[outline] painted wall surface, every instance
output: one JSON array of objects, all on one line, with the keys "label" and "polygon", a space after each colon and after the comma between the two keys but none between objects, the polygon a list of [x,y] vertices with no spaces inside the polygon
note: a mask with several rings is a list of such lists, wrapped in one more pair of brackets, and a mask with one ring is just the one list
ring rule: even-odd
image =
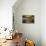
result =
[{"label": "painted wall surface", "polygon": [[15,0],[0,0],[0,27],[6,27],[10,29],[12,29],[12,8],[13,4],[17,1]]},{"label": "painted wall surface", "polygon": [[[0,31],[1,35],[0,33],[0,38],[6,38],[4,37],[9,35],[10,37],[10,33],[9,30],[13,29],[12,28],[12,8],[13,4],[17,1],[15,0],[0,0]],[[10,29],[6,31],[4,31],[3,27],[4,29],[4,27]],[[9,38],[8,36],[7,38]],[[1,29],[1,27],[2,27],[2,28]],[[2,32],[2,33],[1,34],[1,32]]]},{"label": "painted wall surface", "polygon": [[41,25],[42,23],[41,28],[42,26],[41,35],[42,40],[41,38],[42,42],[42,46],[46,46],[46,0],[42,0],[41,4],[42,2],[41,9],[41,16],[42,14],[41,19]]},{"label": "painted wall surface", "polygon": [[[41,46],[41,0],[19,0],[21,1],[18,0],[18,1],[13,7],[14,20],[15,22],[14,21],[15,26],[15,30],[18,30],[18,32],[22,32],[24,37],[30,39],[34,40],[36,44],[36,46]],[[33,24],[26,24],[22,23],[22,16],[24,15],[34,15],[35,17],[35,23]]]}]

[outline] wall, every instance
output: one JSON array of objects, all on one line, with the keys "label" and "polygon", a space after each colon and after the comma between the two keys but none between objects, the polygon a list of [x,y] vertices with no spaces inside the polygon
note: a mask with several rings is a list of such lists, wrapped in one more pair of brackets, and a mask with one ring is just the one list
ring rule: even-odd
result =
[{"label": "wall", "polygon": [[15,0],[0,0],[0,27],[6,27],[10,29],[12,29],[12,8],[13,4],[17,1]]},{"label": "wall", "polygon": [[[14,3],[16,2],[16,0],[0,0],[0,32],[1,34],[0,34],[0,38],[5,38],[5,36],[8,36],[9,35],[10,36],[10,32],[8,31],[11,30],[12,29],[12,16],[13,14],[12,14],[12,7]],[[3,29],[4,27],[8,28],[10,30],[4,31],[4,29]],[[3,27],[2,30],[1,27]],[[9,38],[9,37],[6,37]],[[1,33],[2,32],[2,33]]]},{"label": "wall", "polygon": [[40,27],[42,27],[41,34],[42,42],[42,46],[46,46],[46,0],[42,0],[41,4],[42,2],[41,8],[42,6],[41,10],[42,8],[41,13],[42,13],[41,16],[42,14],[41,18],[41,22],[42,26]]},{"label": "wall", "polygon": [[[21,0],[20,1],[18,0],[17,4],[16,2],[15,5],[13,7],[14,21],[15,19],[14,25],[15,23],[15,30],[18,30],[18,32],[22,32],[24,37],[30,39],[34,40],[36,44],[36,46],[41,46],[41,0],[22,0],[22,3]],[[35,17],[35,23],[33,24],[23,24],[22,21],[22,16],[24,15],[34,15]],[[18,4],[18,2],[19,2],[19,3]]]}]

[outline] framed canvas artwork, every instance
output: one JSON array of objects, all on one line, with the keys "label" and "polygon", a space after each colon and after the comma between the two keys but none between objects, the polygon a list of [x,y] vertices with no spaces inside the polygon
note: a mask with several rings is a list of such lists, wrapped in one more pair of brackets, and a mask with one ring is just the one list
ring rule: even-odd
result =
[{"label": "framed canvas artwork", "polygon": [[34,15],[23,15],[22,18],[22,23],[34,23]]}]

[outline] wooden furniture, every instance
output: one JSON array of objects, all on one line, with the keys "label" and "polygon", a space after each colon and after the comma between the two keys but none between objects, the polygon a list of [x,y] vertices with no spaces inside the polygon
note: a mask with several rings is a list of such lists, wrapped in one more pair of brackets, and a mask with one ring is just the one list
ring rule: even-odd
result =
[{"label": "wooden furniture", "polygon": [[22,33],[15,33],[15,36],[14,34],[13,39],[15,39],[16,46],[22,46]]}]

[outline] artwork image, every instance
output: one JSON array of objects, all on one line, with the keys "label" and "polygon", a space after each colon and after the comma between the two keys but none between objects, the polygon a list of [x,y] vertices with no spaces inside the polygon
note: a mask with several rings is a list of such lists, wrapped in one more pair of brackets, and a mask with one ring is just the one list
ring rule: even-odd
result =
[{"label": "artwork image", "polygon": [[34,15],[23,15],[22,18],[22,23],[34,23]]}]

